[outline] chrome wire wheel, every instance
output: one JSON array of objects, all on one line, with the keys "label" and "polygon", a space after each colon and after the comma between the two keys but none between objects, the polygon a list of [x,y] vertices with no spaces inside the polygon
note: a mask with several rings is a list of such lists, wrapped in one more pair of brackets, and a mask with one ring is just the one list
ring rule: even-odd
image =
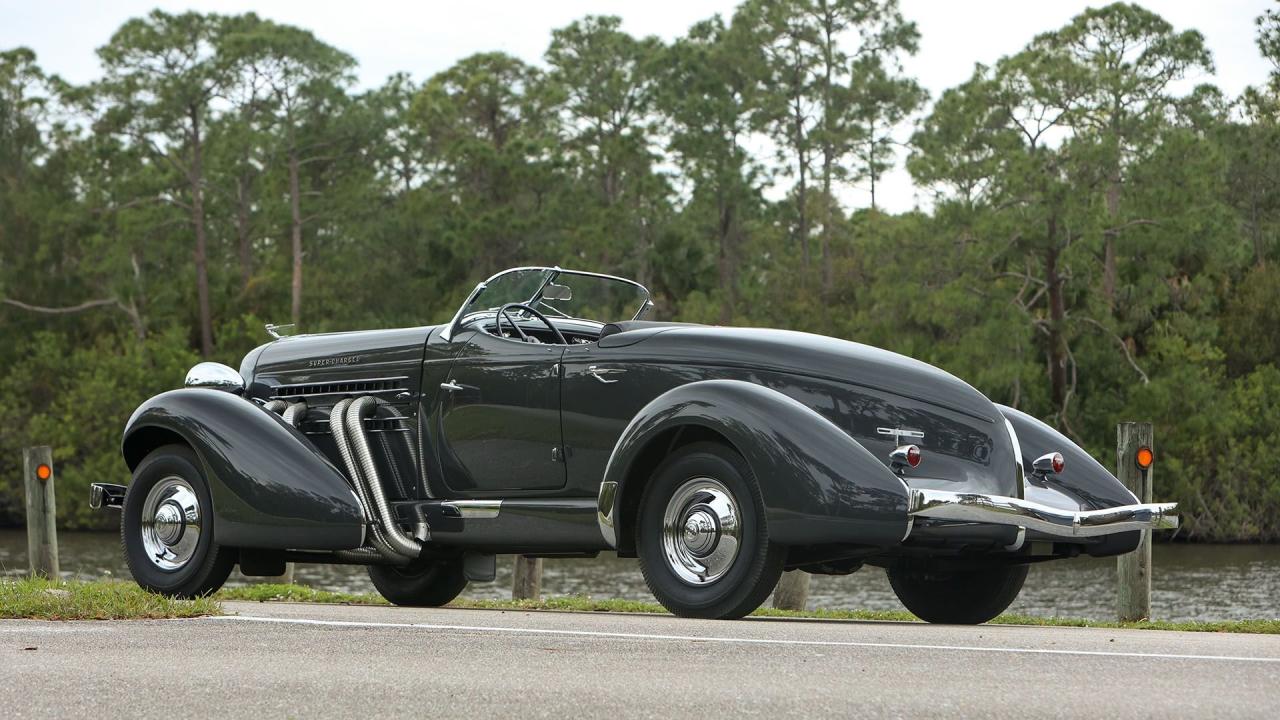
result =
[{"label": "chrome wire wheel", "polygon": [[183,478],[171,475],[163,478],[150,489],[142,505],[140,528],[141,539],[146,556],[156,567],[165,572],[176,572],[186,566],[195,554],[201,535],[201,511],[198,497],[191,485]]},{"label": "chrome wire wheel", "polygon": [[695,477],[682,484],[671,497],[664,512],[662,531],[662,548],[670,569],[683,582],[697,587],[714,583],[728,572],[739,554],[741,526],[739,510],[735,498],[723,483],[708,477]]}]

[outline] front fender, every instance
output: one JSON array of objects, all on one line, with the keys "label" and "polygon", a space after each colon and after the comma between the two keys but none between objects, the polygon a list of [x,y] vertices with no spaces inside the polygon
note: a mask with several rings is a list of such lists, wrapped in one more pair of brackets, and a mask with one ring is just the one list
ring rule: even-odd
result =
[{"label": "front fender", "polygon": [[359,501],[342,473],[304,436],[277,416],[238,396],[220,390],[191,388],[170,391],[149,399],[134,412],[125,427],[122,450],[132,470],[146,453],[178,435],[195,451],[203,466],[213,501],[214,534],[220,544],[232,547],[323,550],[358,548],[363,542],[364,523]]},{"label": "front fender", "polygon": [[869,451],[824,417],[794,399],[768,387],[736,380],[706,380],[679,386],[654,399],[635,416],[616,443],[605,472],[599,500],[601,533],[612,547],[631,530],[620,513],[622,502],[648,479],[631,470],[650,443],[681,426],[702,426],[722,435],[745,457],[760,486],[771,538],[784,545],[844,543],[884,546],[900,543],[908,532],[908,486]]}]

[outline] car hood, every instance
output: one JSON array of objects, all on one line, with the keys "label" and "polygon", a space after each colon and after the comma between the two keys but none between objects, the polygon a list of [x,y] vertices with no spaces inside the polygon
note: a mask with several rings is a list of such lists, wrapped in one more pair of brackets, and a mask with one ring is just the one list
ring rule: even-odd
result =
[{"label": "car hood", "polygon": [[252,351],[256,356],[252,373],[255,378],[273,377],[282,382],[308,382],[315,376],[328,376],[336,373],[368,375],[374,377],[392,368],[421,362],[424,345],[434,326],[320,334],[282,338]]}]

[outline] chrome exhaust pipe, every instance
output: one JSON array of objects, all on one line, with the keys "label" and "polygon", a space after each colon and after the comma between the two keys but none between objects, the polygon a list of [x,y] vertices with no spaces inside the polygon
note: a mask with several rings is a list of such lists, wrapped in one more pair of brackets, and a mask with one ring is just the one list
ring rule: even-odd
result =
[{"label": "chrome exhaust pipe", "polygon": [[353,401],[346,409],[345,420],[345,433],[351,445],[368,490],[376,516],[375,529],[380,524],[384,539],[394,551],[409,558],[417,558],[422,552],[422,542],[403,534],[387,500],[363,424],[364,419],[373,415],[377,409],[377,400],[369,395]]},{"label": "chrome exhaust pipe", "polygon": [[333,406],[330,415],[330,428],[333,438],[350,476],[364,515],[366,525],[370,528],[370,540],[374,550],[387,559],[402,563],[417,556],[398,552],[386,538],[378,519],[373,513],[374,506],[360,466],[357,462],[347,430],[346,419],[353,400],[345,397]]}]

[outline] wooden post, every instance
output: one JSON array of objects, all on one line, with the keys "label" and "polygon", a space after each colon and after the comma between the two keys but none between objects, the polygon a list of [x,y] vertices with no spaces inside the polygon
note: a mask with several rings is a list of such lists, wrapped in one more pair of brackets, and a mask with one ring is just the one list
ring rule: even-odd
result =
[{"label": "wooden post", "polygon": [[809,590],[811,575],[801,570],[793,570],[783,573],[775,589],[773,606],[777,609],[794,610],[804,610],[806,606]]},{"label": "wooden post", "polygon": [[534,600],[540,599],[540,587],[543,562],[541,558],[533,558],[517,554],[514,559],[512,599],[517,600],[525,599]]},{"label": "wooden post", "polygon": [[56,508],[51,448],[47,445],[24,449],[24,475],[29,566],[32,575],[55,579],[59,578],[59,566],[56,530]]},{"label": "wooden post", "polygon": [[[1118,557],[1117,615],[1120,621],[1131,621],[1150,618],[1151,605],[1151,530],[1143,530],[1139,546],[1135,551]],[[1138,449],[1144,447],[1154,450],[1152,423],[1128,423],[1120,423],[1117,428],[1117,478],[1136,495],[1140,503],[1152,503],[1152,468],[1141,470],[1135,460]]]}]

